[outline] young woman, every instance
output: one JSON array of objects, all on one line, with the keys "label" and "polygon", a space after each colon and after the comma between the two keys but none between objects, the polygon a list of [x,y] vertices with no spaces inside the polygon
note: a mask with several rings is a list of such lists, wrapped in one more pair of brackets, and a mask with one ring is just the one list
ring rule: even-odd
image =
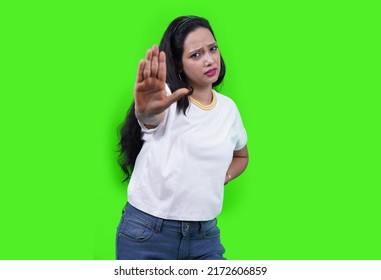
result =
[{"label": "young woman", "polygon": [[224,185],[238,176],[244,171],[248,163],[247,136],[236,106],[231,99],[216,92],[213,88],[221,83],[225,74],[225,64],[220,54],[214,34],[208,21],[204,18],[192,16],[183,16],[175,19],[166,30],[159,47],[155,46],[148,50],[145,59],[139,62],[134,90],[134,100],[121,131],[121,156],[120,163],[129,180],[128,193],[128,200],[117,231],[117,259],[223,259],[224,249],[220,241],[220,234],[216,219],[222,208]]}]

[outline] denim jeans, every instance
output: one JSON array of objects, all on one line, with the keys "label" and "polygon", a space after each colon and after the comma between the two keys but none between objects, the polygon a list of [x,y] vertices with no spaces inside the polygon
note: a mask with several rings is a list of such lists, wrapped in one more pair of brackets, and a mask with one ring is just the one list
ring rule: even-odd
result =
[{"label": "denim jeans", "polygon": [[195,222],[166,220],[152,216],[139,210],[127,203],[123,211],[120,223],[117,230],[116,251],[116,257],[119,261],[123,259],[134,260],[219,260],[225,259],[222,255],[225,251],[220,241],[220,231],[217,226],[217,220],[215,219],[208,221]]}]

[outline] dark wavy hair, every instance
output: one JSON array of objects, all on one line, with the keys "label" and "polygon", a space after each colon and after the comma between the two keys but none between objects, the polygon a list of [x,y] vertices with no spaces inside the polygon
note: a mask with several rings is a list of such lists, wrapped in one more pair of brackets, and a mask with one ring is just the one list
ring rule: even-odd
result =
[{"label": "dark wavy hair", "polygon": [[[164,51],[166,55],[166,63],[167,67],[166,82],[172,92],[182,88],[189,88],[185,74],[181,71],[183,67],[182,63],[183,45],[185,39],[189,33],[200,27],[208,28],[216,41],[214,33],[209,23],[205,18],[194,16],[181,16],[172,21],[166,30],[161,40],[159,47],[159,51]],[[134,102],[132,102],[125,119],[120,129],[120,149],[119,164],[126,176],[123,182],[129,179],[135,164],[136,159],[143,145],[141,128],[138,123],[135,115]],[[189,106],[188,96],[184,96],[177,101],[177,108],[185,114],[186,110]],[[218,86],[223,80],[226,70],[224,61],[220,53],[221,69],[217,81],[212,84],[213,87]]]}]

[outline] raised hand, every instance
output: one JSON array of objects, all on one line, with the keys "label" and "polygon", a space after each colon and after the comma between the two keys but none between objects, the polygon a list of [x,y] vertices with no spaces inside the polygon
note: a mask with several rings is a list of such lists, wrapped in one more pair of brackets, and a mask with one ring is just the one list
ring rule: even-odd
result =
[{"label": "raised hand", "polygon": [[155,116],[159,115],[173,103],[175,102],[183,96],[189,93],[189,89],[182,88],[172,93],[172,95],[167,96],[165,91],[166,73],[166,57],[164,52],[159,52],[158,46],[154,45],[151,49],[147,50],[146,59],[139,62],[136,81],[134,89],[135,111],[138,118],[145,124],[156,124]]}]

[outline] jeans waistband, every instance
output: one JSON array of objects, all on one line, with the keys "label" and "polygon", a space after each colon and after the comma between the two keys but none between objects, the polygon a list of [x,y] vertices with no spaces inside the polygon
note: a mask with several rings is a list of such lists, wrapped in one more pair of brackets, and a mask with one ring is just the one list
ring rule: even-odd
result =
[{"label": "jeans waistband", "polygon": [[129,203],[128,202],[123,210],[123,213],[127,212],[129,217],[133,217],[134,220],[138,219],[138,221],[151,226],[155,228],[155,230],[159,231],[162,229],[167,229],[179,232],[186,232],[190,233],[195,232],[199,232],[202,230],[206,231],[215,226],[217,222],[216,219],[211,220],[207,221],[186,221],[168,220],[159,218],[152,215],[144,212],[136,208]]}]

